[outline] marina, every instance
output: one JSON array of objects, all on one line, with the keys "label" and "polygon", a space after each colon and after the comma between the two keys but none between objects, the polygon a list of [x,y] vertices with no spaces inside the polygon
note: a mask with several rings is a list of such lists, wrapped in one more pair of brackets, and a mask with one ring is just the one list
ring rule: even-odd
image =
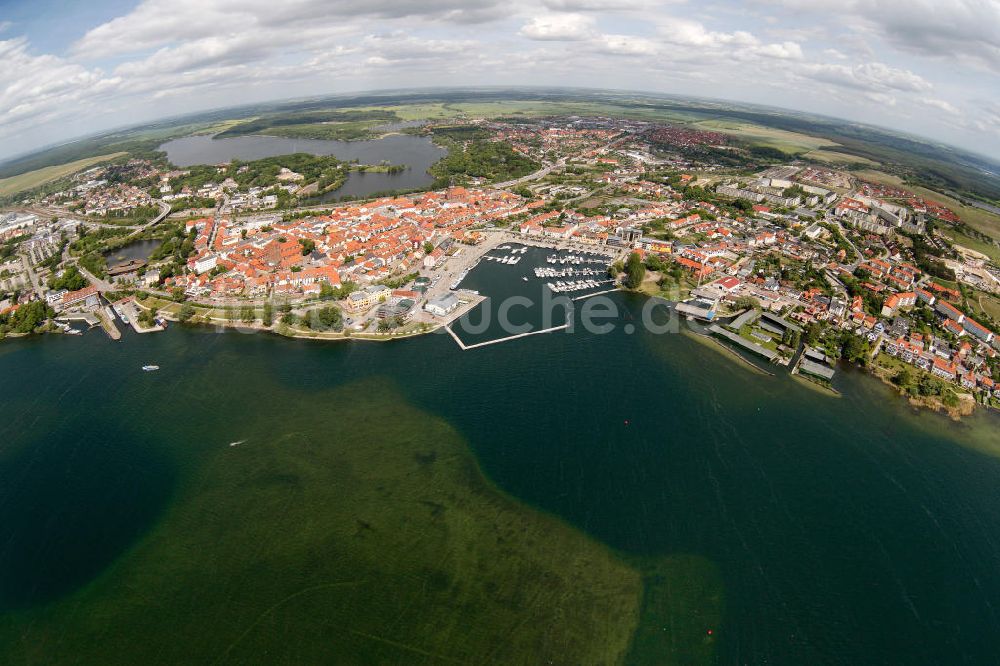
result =
[{"label": "marina", "polygon": [[589,264],[598,264],[606,266],[610,263],[610,255],[599,253],[594,253],[584,252],[579,254],[573,254],[563,255],[557,254],[551,255],[546,258],[546,262],[550,264],[570,264],[574,265]]},{"label": "marina", "polygon": [[565,282],[559,281],[554,283],[550,282],[545,284],[552,292],[559,293],[566,293],[596,288],[608,284],[613,284],[614,280],[610,279],[601,281],[590,279]]},{"label": "marina", "polygon": [[607,275],[607,270],[601,270],[586,268],[582,269],[566,268],[559,269],[544,267],[539,267],[534,269],[535,276],[541,278],[552,278],[582,276],[592,276]]},{"label": "marina", "polygon": [[[551,303],[550,294],[574,294],[573,300],[614,291],[614,280],[608,277],[607,266],[610,255],[561,247],[557,244],[543,244],[507,242],[485,250],[451,285],[452,292],[475,291],[484,297],[483,303],[447,321],[447,331],[463,350],[562,329],[570,324],[564,317],[570,311],[562,306],[547,314],[547,304]],[[510,310],[503,310],[503,304],[509,298],[528,299],[531,305],[518,306],[512,316]],[[514,320],[501,323],[498,319],[509,316]],[[520,270],[508,270],[520,265]]]}]

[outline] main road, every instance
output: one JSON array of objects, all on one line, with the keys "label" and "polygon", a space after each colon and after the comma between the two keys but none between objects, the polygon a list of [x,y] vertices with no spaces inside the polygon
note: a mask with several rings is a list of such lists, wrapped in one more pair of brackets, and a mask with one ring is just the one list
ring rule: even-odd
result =
[{"label": "main road", "polygon": [[529,181],[537,180],[546,176],[554,169],[564,167],[566,163],[567,157],[563,157],[555,163],[545,166],[538,170],[532,173],[519,178],[501,183],[495,183],[492,187],[496,189],[502,189],[516,186]]}]

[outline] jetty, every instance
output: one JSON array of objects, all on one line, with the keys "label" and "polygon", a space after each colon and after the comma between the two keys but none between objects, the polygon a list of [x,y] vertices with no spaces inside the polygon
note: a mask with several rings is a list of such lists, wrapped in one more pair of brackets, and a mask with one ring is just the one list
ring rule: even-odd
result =
[{"label": "jetty", "polygon": [[566,329],[569,327],[569,322],[562,325],[535,331],[530,331],[501,338],[468,345],[464,343],[452,329],[449,324],[443,328],[448,332],[463,351],[506,342],[516,339],[530,336],[543,334]]},{"label": "jetty", "polygon": [[121,339],[121,333],[115,323],[114,314],[107,307],[103,309],[99,309],[94,312],[95,316],[99,319],[102,327],[111,339],[117,341]]}]

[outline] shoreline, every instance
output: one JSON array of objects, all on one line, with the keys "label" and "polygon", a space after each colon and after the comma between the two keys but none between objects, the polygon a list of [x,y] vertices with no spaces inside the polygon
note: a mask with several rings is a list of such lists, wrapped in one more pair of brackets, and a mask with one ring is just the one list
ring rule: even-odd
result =
[{"label": "shoreline", "polygon": [[724,356],[731,358],[738,361],[749,370],[763,376],[768,376],[775,377],[776,373],[771,372],[760,367],[748,359],[744,357],[736,350],[726,345],[722,342],[709,335],[700,334],[685,328],[686,329],[682,329],[682,334],[702,343],[711,348],[725,352]]},{"label": "shoreline", "polygon": [[959,404],[955,406],[946,405],[936,396],[911,396],[903,389],[891,381],[888,369],[874,365],[870,368],[863,369],[864,371],[892,390],[895,395],[906,400],[909,406],[917,410],[923,409],[936,413],[945,415],[952,420],[958,422],[964,417],[973,415],[979,405],[974,398],[964,400],[959,398]]},{"label": "shoreline", "polygon": [[[429,327],[398,334],[356,333],[345,329],[339,332],[294,330],[277,322],[268,327],[256,322],[251,323],[217,318],[204,318],[198,314],[187,322],[181,322],[173,311],[159,310],[158,315],[175,324],[189,324],[193,326],[213,326],[223,329],[260,332],[297,340],[386,342],[409,339],[440,332],[486,298],[480,296],[440,321],[418,322]],[[887,369],[875,365],[867,368],[855,366],[890,387],[897,396],[905,398],[914,410],[924,409],[947,416],[954,421],[961,421],[962,417],[972,415],[980,405],[990,410],[991,405],[981,405],[967,393],[959,394],[968,397],[955,406],[945,405],[937,396],[911,396],[891,381]],[[774,377],[778,374],[761,367],[722,341],[710,335],[698,333],[684,326],[681,333],[702,344],[722,352],[724,356],[736,361],[746,369],[759,375]],[[563,248],[559,243],[519,238],[517,234],[504,230],[491,239],[475,247],[477,260],[502,243],[517,243],[528,246],[572,250],[577,248]],[[843,397],[842,393],[833,387],[790,372],[800,385],[833,397]],[[152,309],[134,298],[134,306],[146,310]],[[661,298],[641,291],[636,291],[648,299]],[[33,335],[29,334],[7,334],[12,338]],[[152,329],[136,332],[147,333],[157,331]],[[196,307],[207,307],[199,303]],[[479,262],[474,260],[473,267]]]},{"label": "shoreline", "polygon": [[789,373],[791,377],[801,384],[806,388],[810,388],[829,397],[842,398],[843,394],[839,391],[829,384],[825,384],[801,373]]}]

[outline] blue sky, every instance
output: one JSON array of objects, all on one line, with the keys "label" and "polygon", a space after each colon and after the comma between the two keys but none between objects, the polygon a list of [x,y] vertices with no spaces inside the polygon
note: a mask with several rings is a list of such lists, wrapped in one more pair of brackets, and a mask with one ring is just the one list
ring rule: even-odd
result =
[{"label": "blue sky", "polygon": [[0,20],[11,24],[3,36],[8,38],[13,35],[25,35],[38,51],[63,55],[71,44],[82,36],[86,30],[122,14],[133,8],[137,3],[131,0],[118,0],[111,2],[66,2],[62,0],[34,0],[30,2],[2,0],[0,4]]},{"label": "blue sky", "polygon": [[1000,0],[540,0],[164,0],[76,2],[0,0],[0,135],[0,158],[91,132],[180,113],[256,101],[393,87],[530,84],[588,86],[695,95],[767,104],[877,124],[991,154],[1000,154]]}]

